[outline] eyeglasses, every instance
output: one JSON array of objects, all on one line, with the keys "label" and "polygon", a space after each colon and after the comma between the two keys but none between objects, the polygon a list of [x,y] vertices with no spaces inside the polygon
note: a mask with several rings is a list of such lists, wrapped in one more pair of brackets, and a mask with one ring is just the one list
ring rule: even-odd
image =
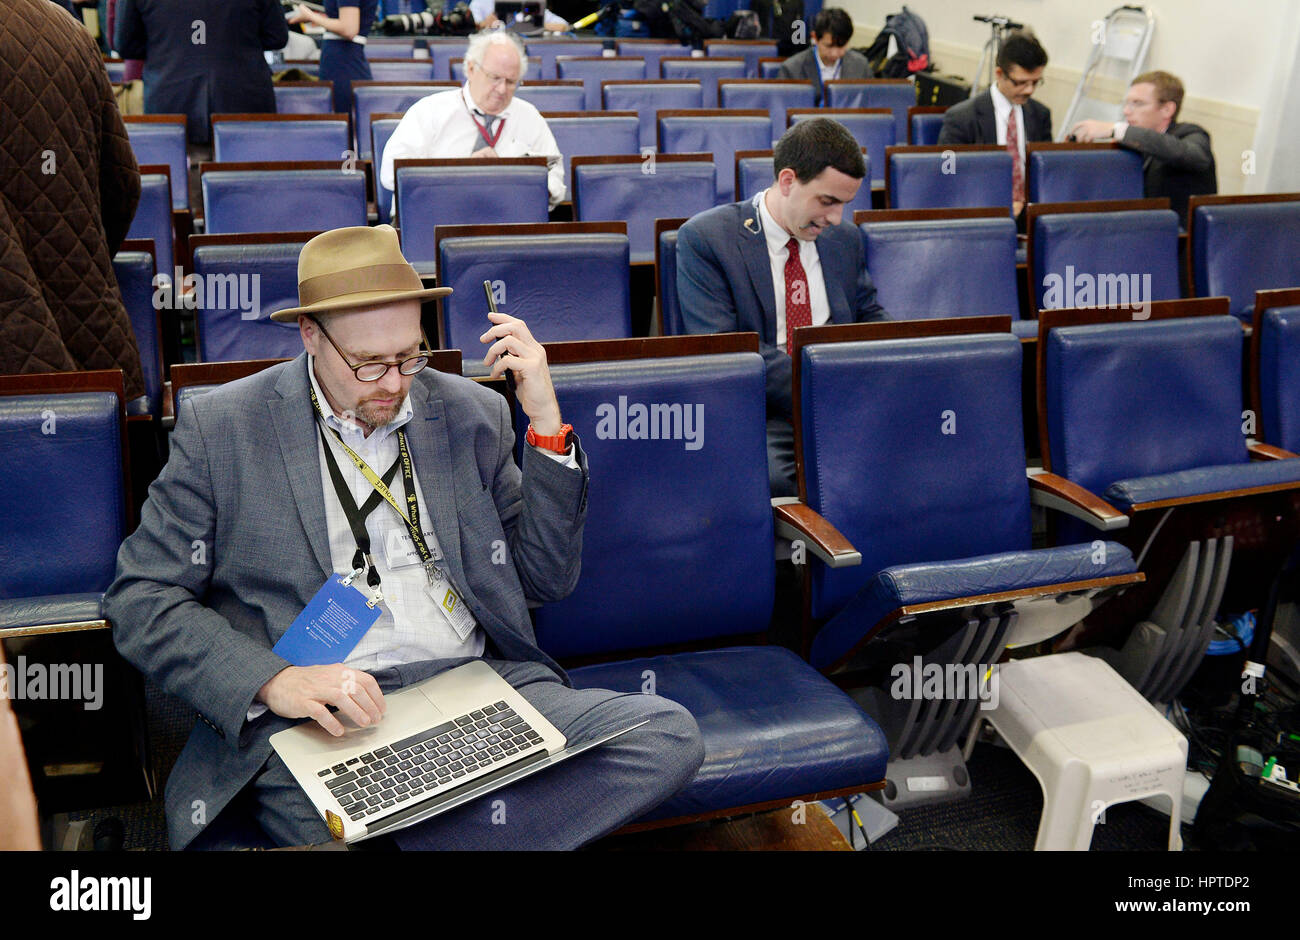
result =
[{"label": "eyeglasses", "polygon": [[356,380],[364,382],[375,382],[383,378],[391,367],[397,367],[401,375],[409,376],[417,374],[427,366],[430,358],[427,354],[421,353],[397,362],[372,360],[353,365],[349,357],[329,335],[319,320],[312,316],[312,321],[339,354],[346,364],[354,373]]},{"label": "eyeglasses", "polygon": [[490,86],[504,85],[505,88],[510,89],[516,88],[520,81],[516,79],[510,79],[502,76],[498,76],[480,67],[476,67],[476,71],[480,72],[488,82]]}]

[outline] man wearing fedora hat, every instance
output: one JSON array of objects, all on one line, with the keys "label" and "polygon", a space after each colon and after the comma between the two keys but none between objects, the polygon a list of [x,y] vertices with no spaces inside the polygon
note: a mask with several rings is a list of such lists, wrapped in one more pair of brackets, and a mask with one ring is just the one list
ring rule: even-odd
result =
[{"label": "man wearing fedora hat", "polygon": [[[262,835],[280,846],[329,841],[326,826],[269,744],[269,736],[308,717],[336,736],[345,732],[332,707],[363,729],[383,720],[385,693],[481,657],[572,740],[649,719],[649,723],[581,757],[396,834],[403,848],[562,848],[579,846],[648,811],[691,779],[703,759],[698,727],[686,709],[658,696],[572,689],[563,670],[535,644],[527,601],[556,601],[571,592],[579,576],[588,475],[581,443],[562,419],[541,346],[522,320],[496,313],[481,338],[494,379],[513,372],[518,403],[530,421],[521,469],[514,463],[510,414],[504,398],[467,379],[427,370],[420,327],[420,300],[450,293],[448,288],[424,289],[390,226],[339,228],[306,243],[299,259],[300,306],[273,314],[273,320],[298,323],[305,349],[298,357],[180,404],[168,463],[150,490],[139,527],[123,544],[105,606],[119,651],[143,672],[196,709],[200,717],[166,785],[166,807],[171,847],[218,848],[246,844]],[[272,648],[330,577],[360,569],[382,594],[381,615],[341,663],[294,667]],[[456,617],[430,598],[434,576],[459,598]],[[406,509],[376,484],[380,477],[406,493]],[[497,799],[506,801],[508,825],[493,825]]]}]

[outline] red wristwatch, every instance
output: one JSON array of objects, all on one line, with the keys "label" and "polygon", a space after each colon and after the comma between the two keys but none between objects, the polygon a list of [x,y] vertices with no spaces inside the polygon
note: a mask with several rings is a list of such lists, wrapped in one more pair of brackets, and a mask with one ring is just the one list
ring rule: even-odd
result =
[{"label": "red wristwatch", "polygon": [[526,442],[530,445],[544,448],[561,455],[566,454],[569,446],[568,437],[573,430],[572,424],[562,424],[558,434],[550,436],[543,436],[536,434],[530,422],[526,435]]}]

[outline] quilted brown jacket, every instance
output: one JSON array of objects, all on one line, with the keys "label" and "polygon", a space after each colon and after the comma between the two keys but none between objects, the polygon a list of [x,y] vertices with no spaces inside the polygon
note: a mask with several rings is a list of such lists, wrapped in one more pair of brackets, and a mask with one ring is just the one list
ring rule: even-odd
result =
[{"label": "quilted brown jacket", "polygon": [[0,4],[0,374],[122,368],[128,399],[144,394],[139,352],[110,261],[130,226],[140,195],[140,176],[97,46],[82,26],[49,0],[3,0]]}]

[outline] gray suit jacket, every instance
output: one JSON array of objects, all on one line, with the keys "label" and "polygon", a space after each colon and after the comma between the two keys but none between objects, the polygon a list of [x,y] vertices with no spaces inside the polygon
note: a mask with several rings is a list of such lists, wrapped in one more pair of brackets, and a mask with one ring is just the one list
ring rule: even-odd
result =
[{"label": "gray suit jacket", "polygon": [[[245,717],[258,689],[289,664],[271,649],[332,572],[315,427],[305,355],[187,401],[180,407],[168,462],[150,490],[140,525],[119,550],[117,576],[104,601],[120,654],[201,715],[167,783],[166,804],[171,848],[183,848],[253,778],[271,753],[270,734],[296,723],[268,712],[251,723]],[[565,675],[536,645],[526,600],[553,601],[570,593],[578,580],[588,477],[580,445],[575,446],[581,473],[525,447],[522,474],[512,458],[513,432],[504,398],[466,379],[426,370],[417,376],[409,391],[414,414],[406,429],[419,480],[452,582],[488,637],[487,654],[509,661],[538,661]],[[494,542],[507,544],[511,564],[492,564]],[[464,659],[439,662],[432,673],[458,664]]]},{"label": "gray suit jacket", "polygon": [[[977,96],[955,104],[946,111],[938,140],[939,145],[956,144],[997,145],[995,110],[990,91],[986,90]],[[1052,140],[1050,108],[1031,98],[1022,107],[1025,126],[1023,131],[1026,142],[1048,142]]]},{"label": "gray suit jacket", "polygon": [[[820,107],[822,96],[822,85],[817,64],[815,47],[811,47],[791,56],[781,63],[779,77],[783,79],[800,79],[812,82],[814,89],[817,103]],[[841,61],[839,78],[847,80],[854,79],[870,79],[875,77],[866,56],[853,50],[847,50]]]}]

